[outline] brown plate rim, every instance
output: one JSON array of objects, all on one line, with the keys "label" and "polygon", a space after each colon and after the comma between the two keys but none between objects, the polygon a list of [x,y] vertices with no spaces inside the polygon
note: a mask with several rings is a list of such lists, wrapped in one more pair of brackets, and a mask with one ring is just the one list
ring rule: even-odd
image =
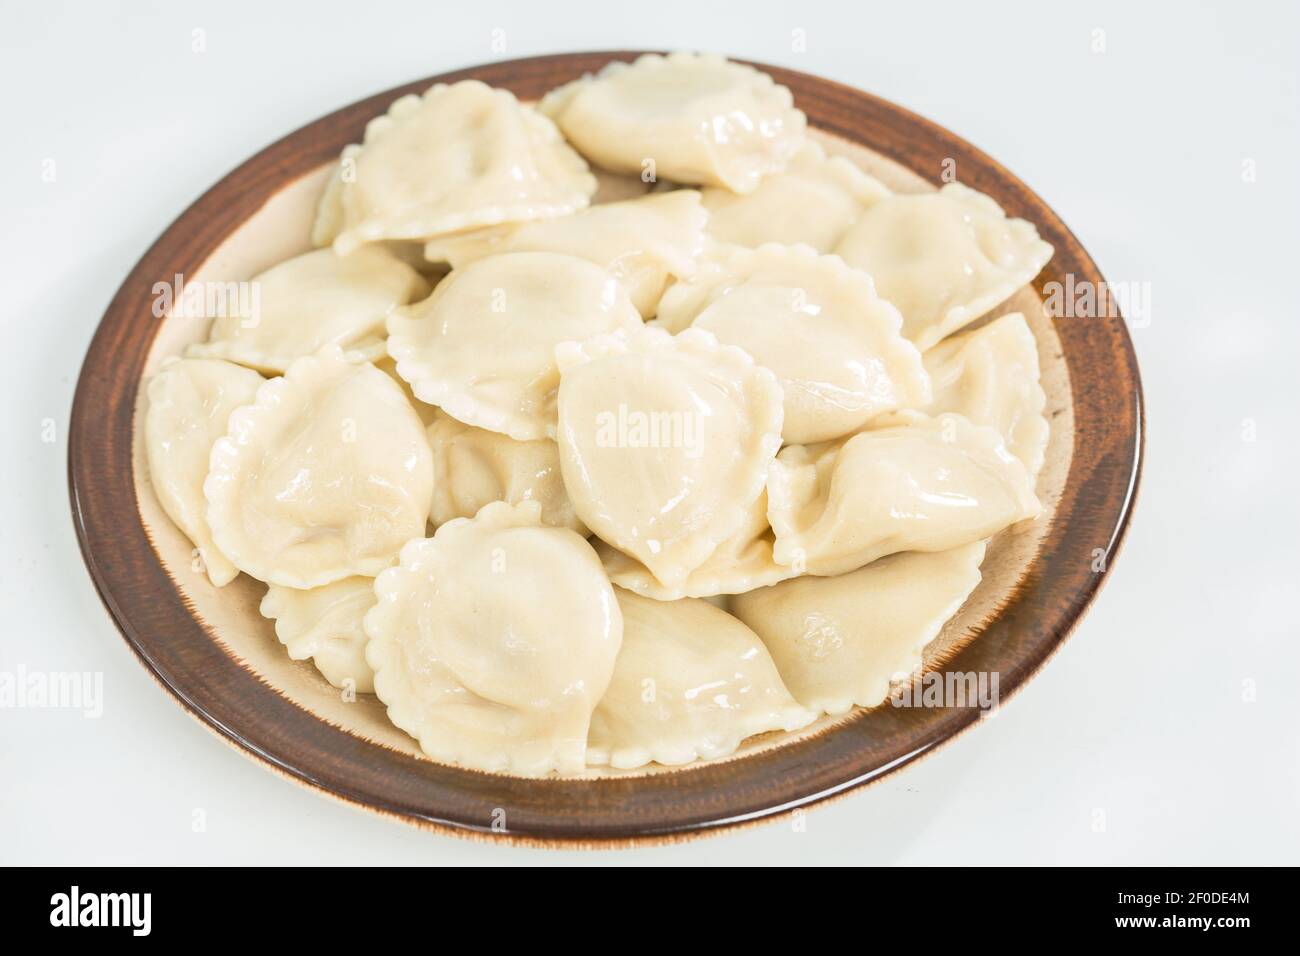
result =
[{"label": "brown plate rim", "polygon": [[[879,708],[810,737],[748,756],[663,774],[590,780],[524,780],[445,766],[367,743],[298,706],[228,655],[205,632],[154,551],[139,516],[132,465],[133,412],[145,364],[158,324],[149,311],[153,284],[161,278],[193,273],[226,238],[285,184],[329,161],[397,96],[472,77],[530,98],[614,60],[632,60],[641,50],[559,54],[479,65],[421,80],[368,97],[309,124],[270,145],[227,175],[183,212],[137,263],[112,299],[90,345],[77,383],[69,431],[68,471],[73,520],[85,563],[109,614],[140,661],[187,711],[249,755],[296,780],[348,803],[434,829],[535,843],[603,846],[678,839],[779,815],[834,797],[896,771],[977,722],[974,709]],[[1056,514],[1025,579],[982,633],[942,666],[955,671],[998,671],[1003,701],[1026,682],[1069,636],[1110,572],[1129,522],[1140,480],[1144,441],[1143,399],[1136,358],[1122,316],[1054,321],[1069,372],[1075,420],[1073,460]],[[944,160],[955,159],[963,182],[996,198],[1009,214],[1033,221],[1057,254],[1034,281],[1037,290],[1069,273],[1078,281],[1102,282],[1100,270],[1059,217],[1021,181],[993,159],[946,129],[870,93],[789,69],[754,63],[790,89],[812,125],[868,147],[936,181]],[[493,830],[494,810],[506,809],[507,829]],[[1093,548],[1106,550],[1104,570],[1093,571]]]}]

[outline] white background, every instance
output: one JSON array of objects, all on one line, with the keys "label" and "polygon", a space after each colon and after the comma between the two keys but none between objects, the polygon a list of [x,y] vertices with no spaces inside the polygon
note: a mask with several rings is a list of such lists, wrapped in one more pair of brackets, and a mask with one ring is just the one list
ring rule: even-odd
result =
[{"label": "white background", "polygon": [[[4,367],[1,375],[0,670],[102,671],[106,704],[98,721],[64,710],[0,710],[0,862],[139,863],[323,862],[356,863],[1211,863],[1300,862],[1297,562],[1298,262],[1297,16],[1295,4],[1050,4],[758,3],[680,3],[430,2],[63,4],[3,1],[0,17],[0,214]],[[1129,540],[1097,605],[1064,650],[998,716],[916,766],[808,816],[804,833],[783,822],[685,845],[615,853],[552,853],[438,837],[337,805],[269,773],[212,737],[165,695],[130,654],[97,599],[77,551],[66,494],[66,423],[79,366],[92,332],[119,281],[173,217],[228,170],[282,134],[346,103],[403,82],[479,62],[571,49],[702,48],[789,66],[874,91],[943,124],[1003,161],[1062,215],[1112,280],[1150,282],[1153,320],[1134,332],[1150,417],[1145,476]],[[206,30],[206,52],[192,52],[193,30]],[[805,30],[807,52],[792,52],[793,30]],[[506,53],[491,50],[493,30],[504,30]],[[207,832],[192,832],[195,809],[206,814]],[[54,442],[41,440],[46,418],[57,423]]]}]

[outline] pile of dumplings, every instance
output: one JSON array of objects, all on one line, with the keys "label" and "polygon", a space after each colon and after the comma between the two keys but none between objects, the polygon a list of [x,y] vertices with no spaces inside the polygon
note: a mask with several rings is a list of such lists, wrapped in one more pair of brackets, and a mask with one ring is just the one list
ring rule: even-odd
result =
[{"label": "pile of dumplings", "polygon": [[711,55],[677,54],[612,64],[531,104],[472,80],[400,98],[345,151],[319,202],[311,250],[257,276],[261,306],[256,322],[225,317],[149,381],[144,440],[154,491],[218,588],[244,572],[268,587],[260,608],[293,659],[311,660],[331,685],[377,695],[391,720],[436,761],[527,776],[725,758],[749,738],[880,703],[977,585],[988,538],[1041,512],[1034,488],[1048,436],[1035,340],[1021,314],[1008,314],[958,335],[1034,277],[1053,253],[1027,221],[1008,219],[993,200],[955,182],[923,195],[894,194],[847,159],[827,157],[784,88],[757,70]]}]

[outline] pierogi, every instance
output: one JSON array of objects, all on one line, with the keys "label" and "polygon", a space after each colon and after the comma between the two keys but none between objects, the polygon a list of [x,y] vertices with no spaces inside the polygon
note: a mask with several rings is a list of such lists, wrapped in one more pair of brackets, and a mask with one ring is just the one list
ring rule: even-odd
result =
[{"label": "pierogi", "polygon": [[855,706],[873,707],[885,701],[891,684],[910,675],[921,663],[923,650],[979,583],[985,544],[981,541],[946,551],[898,553],[837,577],[805,576],[737,596],[731,603],[732,612],[759,635],[798,702],[816,712],[839,715]]},{"label": "pierogi", "polygon": [[478,771],[527,776],[636,773],[742,756],[828,716],[881,705],[894,684],[926,665],[926,649],[958,612],[995,603],[980,568],[998,567],[1001,540],[1032,541],[1051,428],[1035,333],[1025,314],[997,312],[1053,255],[1034,227],[958,182],[918,194],[873,164],[898,192],[808,134],[790,92],[756,69],[707,54],[671,53],[612,64],[529,103],[470,79],[397,100],[339,157],[318,200],[309,250],[254,274],[256,314],[222,315],[188,335],[184,358],[166,358],[148,385],[139,440],[158,505],[190,542],[197,586],[225,586],[242,573],[257,581],[268,646],[319,671],[318,690],[352,701],[362,694],[429,759]]},{"label": "pierogi", "polygon": [[936,193],[894,196],[871,205],[834,249],[848,264],[873,276],[879,293],[902,312],[904,334],[923,351],[982,316],[1034,278],[1054,253],[1051,246],[1040,239],[1034,226],[1022,219],[1009,219],[994,199],[953,181]]},{"label": "pierogi", "polygon": [[400,377],[408,382],[416,397],[466,424],[502,433],[520,442],[556,437],[556,393],[560,378],[555,359],[556,345],[619,329],[640,329],[642,321],[622,285],[607,272],[584,258],[549,252],[510,252],[471,261],[442,281],[429,299],[411,308],[396,310],[388,320],[388,349]]},{"label": "pierogi", "polygon": [[676,53],[666,56],[647,53],[631,64],[613,62],[594,76],[585,77],[549,93],[540,103],[540,111],[553,118],[569,141],[590,161],[611,170],[665,178],[679,183],[720,185],[740,194],[754,191],[765,174],[781,171],[804,141],[805,116],[793,106],[791,93],[758,70],[711,55]]},{"label": "pierogi", "polygon": [[876,295],[869,275],[847,267],[837,256],[819,256],[812,247],[769,244],[754,250],[744,250],[704,269],[691,280],[675,285],[662,300],[657,323],[673,332],[689,326],[714,333],[720,341],[739,347],[777,375],[784,393],[783,441],[798,444],[826,441],[860,429],[877,415],[900,408],[924,406],[930,399],[930,385],[917,348],[901,336],[899,311]]},{"label": "pierogi", "polygon": [[204,490],[207,500],[207,520],[218,548],[237,568],[264,582],[295,588],[314,588],[355,575],[373,577],[393,562],[403,543],[424,533],[432,494],[432,460],[424,425],[395,382],[369,363],[350,363],[335,346],[294,362],[284,376],[262,383],[253,402],[231,412],[226,434],[213,444]]},{"label": "pierogi", "polygon": [[583,769],[591,714],[609,685],[622,638],[622,616],[611,586],[591,545],[573,531],[542,525],[540,504],[493,502],[472,518],[457,518],[441,526],[432,538],[413,540],[402,549],[400,563],[375,579],[376,606],[365,617],[368,662],[375,672],[375,690],[394,724],[416,738],[427,755],[476,768],[536,776],[554,770],[570,773]]},{"label": "pierogi", "polygon": [[145,421],[145,447],[154,491],[167,515],[194,545],[198,568],[205,571],[214,586],[225,586],[238,575],[239,569],[216,547],[207,521],[204,488],[212,445],[226,433],[231,412],[252,402],[264,380],[255,372],[221,360],[172,358],[151,381],[148,388],[149,405]]},{"label": "pierogi", "polygon": [[1007,451],[1000,435],[991,428],[974,425],[959,415],[947,414],[931,419],[861,432],[846,441],[813,446],[787,446],[774,462],[768,486],[769,504],[768,517],[775,534],[774,559],[809,574],[830,576],[846,573],[894,552],[946,550],[987,538],[1021,520],[1036,517],[1041,507],[1025,466]]},{"label": "pierogi", "polygon": [[667,588],[679,588],[722,542],[739,532],[766,482],[768,466],[779,447],[782,415],[780,387],[771,371],[757,366],[742,350],[720,344],[710,333],[692,329],[673,337],[661,329],[643,328],[559,346],[559,442],[562,473],[577,515],[602,539],[640,561]]},{"label": "pierogi", "polygon": [[827,157],[823,148],[813,139],[804,142],[783,171],[765,176],[754,191],[742,195],[721,187],[706,187],[701,190],[703,204],[708,213],[708,234],[721,243],[755,248],[770,243],[790,245],[806,244],[825,254],[832,251],[865,210],[890,194],[888,188],[843,157]]},{"label": "pierogi", "polygon": [[274,620],[277,636],[293,660],[310,660],[332,686],[359,693],[374,693],[374,676],[365,656],[367,640],[363,627],[364,615],[376,603],[373,579],[365,577],[349,577],[316,588],[302,589],[271,585],[259,606],[261,615]]},{"label": "pierogi", "polygon": [[620,281],[643,318],[652,318],[669,279],[684,279],[694,274],[705,242],[704,227],[709,215],[700,204],[700,194],[692,190],[679,190],[592,206],[573,215],[517,225],[495,227],[443,237],[426,244],[425,254],[432,262],[446,261],[454,270],[486,255],[525,251],[561,253],[592,261]]},{"label": "pierogi", "polygon": [[562,480],[557,443],[550,439],[518,441],[502,434],[467,425],[441,413],[436,413],[427,433],[433,455],[434,487],[430,518],[436,527],[458,517],[472,517],[485,505],[494,501],[519,502],[533,499],[542,506],[542,523],[577,531],[585,536],[589,533],[575,513]]},{"label": "pierogi", "polygon": [[482,226],[569,214],[587,206],[598,185],[584,162],[561,138],[553,123],[531,107],[520,104],[511,93],[468,79],[451,85],[437,84],[421,96],[403,96],[367,125],[362,144],[347,147],[321,201],[312,237],[319,246],[332,243],[337,254],[346,256],[362,244],[386,240],[427,240],[436,236]]},{"label": "pierogi", "polygon": [[816,715],[797,704],[785,687],[770,656],[754,633],[736,618],[702,600],[656,601],[620,589],[615,591],[622,614],[623,641],[610,684],[592,718],[586,762],[629,770],[653,762],[671,766],[728,756],[748,737],[776,730],[793,731],[810,723]]},{"label": "pierogi", "polygon": [[394,308],[427,296],[430,286],[413,268],[383,249],[367,247],[341,258],[329,250],[316,250],[286,261],[250,280],[256,292],[256,314],[220,316],[214,319],[206,342],[189,347],[188,356],[226,359],[272,374],[283,374],[294,360],[332,344],[371,362],[385,356],[385,321]]},{"label": "pierogi", "polygon": [[945,340],[925,353],[923,362],[931,380],[933,399],[919,410],[932,415],[948,412],[960,413],[975,424],[991,426],[1001,434],[1008,450],[1022,462],[1031,476],[1036,476],[1041,468],[1050,430],[1043,412],[1047,400],[1039,380],[1038,346],[1023,315],[1014,312],[999,318],[980,328]]}]

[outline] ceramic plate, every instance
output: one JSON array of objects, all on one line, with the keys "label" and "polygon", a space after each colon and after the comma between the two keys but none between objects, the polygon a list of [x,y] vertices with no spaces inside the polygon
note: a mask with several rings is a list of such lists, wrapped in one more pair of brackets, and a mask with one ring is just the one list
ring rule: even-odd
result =
[{"label": "ceramic plate", "polygon": [[[600,844],[677,838],[788,813],[893,773],[980,720],[977,708],[882,707],[821,720],[803,732],[757,737],[732,758],[678,769],[595,771],[580,779],[522,779],[443,766],[419,755],[414,742],[389,724],[373,696],[347,702],[307,663],[291,662],[257,609],[264,587],[245,576],[219,592],[191,567],[191,545],[166,519],[151,489],[141,445],[144,384],[164,359],[205,336],[205,322],[153,315],[156,282],[244,279],[306,248],[315,201],[342,146],[360,139],[365,123],[400,95],[469,77],[506,88],[526,101],[615,59],[632,60],[637,53],[571,54],[495,63],[421,80],[346,107],[281,139],[233,171],[184,212],[143,257],[116,293],[91,344],[77,387],[71,426],[69,465],[73,512],[85,561],[108,610],[142,662],[186,709],[227,740],[269,767],[331,796],[423,826],[516,840]],[[1073,630],[1110,571],[1133,505],[1142,459],[1142,405],[1138,369],[1122,317],[1049,319],[1043,303],[1048,282],[1102,282],[1098,268],[1053,211],[997,162],[935,124],[869,94],[798,72],[755,64],[792,90],[815,135],[832,154],[846,155],[899,192],[934,190],[947,170],[1037,226],[1056,254],[1038,278],[993,313],[1024,311],[1038,343],[1051,437],[1038,489],[1046,511],[992,540],[978,589],[925,652],[927,669],[997,674],[1002,702],[1037,671]]]}]

